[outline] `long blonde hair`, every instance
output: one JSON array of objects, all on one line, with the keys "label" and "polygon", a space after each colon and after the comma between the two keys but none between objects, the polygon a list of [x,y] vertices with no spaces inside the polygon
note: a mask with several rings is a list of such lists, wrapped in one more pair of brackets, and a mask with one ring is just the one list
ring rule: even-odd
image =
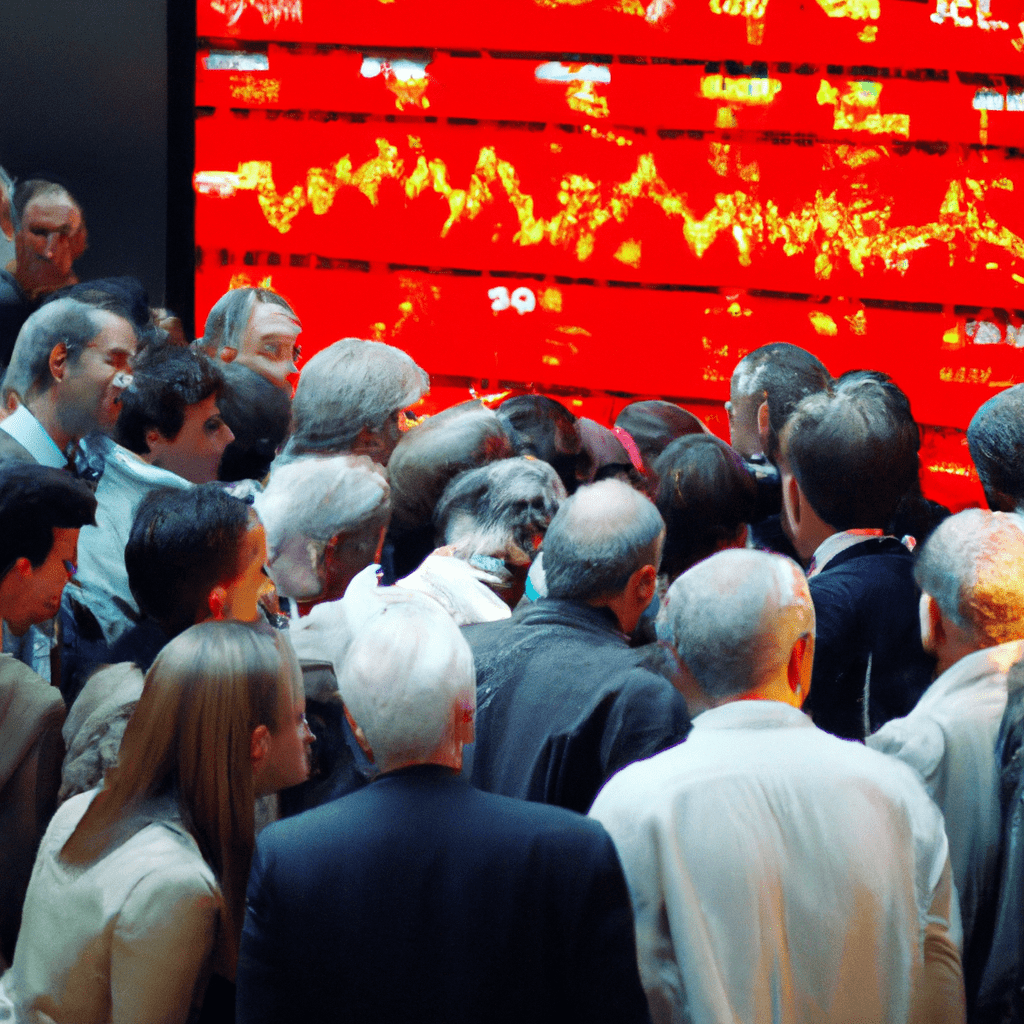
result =
[{"label": "long blonde hair", "polygon": [[234,965],[244,912],[244,898],[254,845],[254,788],[251,759],[251,736],[261,723],[276,733],[281,686],[293,687],[300,670],[287,638],[239,622],[209,621],[187,629],[164,647],[148,671],[140,701],[126,728],[117,763],[107,772],[103,787],[62,849],[62,859],[71,864],[89,864],[103,856],[119,837],[118,825],[146,799],[166,794],[176,796],[183,822],[222,886],[224,917],[224,952]]}]

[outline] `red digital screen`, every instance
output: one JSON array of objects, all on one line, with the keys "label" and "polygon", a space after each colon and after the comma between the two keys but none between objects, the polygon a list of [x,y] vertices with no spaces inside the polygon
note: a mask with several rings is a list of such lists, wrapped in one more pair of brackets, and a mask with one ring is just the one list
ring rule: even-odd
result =
[{"label": "red digital screen", "polygon": [[925,492],[954,508],[983,501],[962,434],[974,410],[997,390],[1024,379],[1024,0],[804,0],[711,0],[686,4],[664,0],[511,0],[486,13],[469,3],[391,0],[199,0],[196,78],[196,319],[201,326],[212,303],[231,285],[266,283],[287,297],[302,319],[305,357],[343,335],[373,338],[403,347],[432,375],[431,407],[475,395],[527,388],[552,395],[602,422],[635,397],[664,397],[692,408],[715,432],[729,436],[723,410],[732,368],[746,352],[770,341],[788,341],[815,352],[834,375],[851,368],[884,369],[907,391],[923,431]]}]

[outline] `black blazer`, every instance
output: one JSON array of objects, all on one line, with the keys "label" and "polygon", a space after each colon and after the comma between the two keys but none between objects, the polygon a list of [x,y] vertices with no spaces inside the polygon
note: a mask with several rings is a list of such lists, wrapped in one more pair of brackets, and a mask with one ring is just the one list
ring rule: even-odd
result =
[{"label": "black blazer", "polygon": [[690,721],[685,701],[664,676],[648,667],[648,650],[629,648],[612,611],[569,600],[544,599],[518,609],[509,619],[463,627],[473,652],[477,674],[476,740],[471,753],[472,784],[486,791],[546,803],[586,813],[602,786],[621,768],[682,742],[689,733]]},{"label": "black blazer", "polygon": [[250,882],[237,978],[237,1020],[242,1024],[290,1021],[357,1021],[361,1024],[542,1024],[649,1021],[647,1006],[638,975],[631,908],[624,878],[611,839],[598,823],[568,811],[479,792],[447,768],[425,764],[386,774],[355,793],[267,827],[259,837]]},{"label": "black blazer", "polygon": [[907,714],[930,683],[935,661],[921,646],[919,611],[920,592],[913,578],[913,556],[900,541],[890,536],[863,541],[838,554],[808,583],[816,613],[816,641],[811,689],[804,708],[821,728],[843,738],[865,738],[863,703],[870,656],[870,674],[868,716],[872,733],[886,721]]}]

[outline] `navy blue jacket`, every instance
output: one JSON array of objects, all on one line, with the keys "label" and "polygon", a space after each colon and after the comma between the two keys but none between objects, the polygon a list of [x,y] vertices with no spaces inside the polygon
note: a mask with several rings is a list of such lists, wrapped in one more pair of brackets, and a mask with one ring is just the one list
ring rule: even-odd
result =
[{"label": "navy blue jacket", "polygon": [[870,670],[868,714],[871,733],[888,720],[908,714],[931,681],[935,660],[922,649],[919,614],[920,592],[913,578],[913,556],[897,538],[882,537],[861,542],[839,553],[808,583],[816,611],[816,639],[811,690],[803,709],[811,714],[817,726],[840,737],[864,739],[864,698],[870,657]]},{"label": "navy blue jacket", "polygon": [[482,793],[447,768],[424,764],[385,774],[357,792],[270,826],[260,834],[251,874],[237,978],[237,1021],[242,1024],[300,1021],[396,1024],[587,1024],[649,1022],[637,967],[629,893],[611,839],[597,822],[563,810]]}]

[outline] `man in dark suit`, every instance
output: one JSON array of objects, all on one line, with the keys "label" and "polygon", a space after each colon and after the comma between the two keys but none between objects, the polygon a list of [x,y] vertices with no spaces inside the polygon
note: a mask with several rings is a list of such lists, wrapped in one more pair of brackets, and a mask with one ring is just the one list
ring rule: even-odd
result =
[{"label": "man in dark suit", "polygon": [[920,593],[914,580],[912,555],[897,537],[885,535],[900,502],[917,485],[919,436],[905,396],[892,382],[861,375],[803,400],[786,423],[781,439],[784,524],[807,570],[818,623],[812,694],[805,706],[818,726],[841,737],[861,739],[890,719],[908,714],[931,681],[935,660],[922,649],[918,609]]},{"label": "man in dark suit", "polygon": [[31,315],[20,331],[3,383],[4,400],[13,392],[21,402],[20,408],[0,423],[0,460],[12,458],[61,468],[66,465],[69,448],[91,431],[113,429],[120,407],[120,393],[130,384],[130,365],[136,349],[136,334],[128,320],[111,312],[95,308],[64,297],[47,304]]},{"label": "man in dark suit", "polygon": [[612,842],[603,828],[571,812],[478,792],[459,776],[463,744],[473,739],[474,677],[472,654],[451,618],[426,595],[392,591],[377,600],[346,651],[334,658],[339,688],[359,741],[380,767],[380,776],[364,789],[267,828],[259,837],[251,875],[237,978],[237,1020],[243,1024],[289,1020],[535,1024],[649,1021],[638,974],[629,897]]},{"label": "man in dark suit", "polygon": [[543,558],[547,597],[517,610],[510,619],[465,628],[476,661],[478,681],[476,742],[472,751],[472,782],[485,791],[553,804],[586,813],[601,786],[619,769],[678,743],[686,737],[691,723],[684,699],[661,673],[648,667],[648,650],[629,648],[628,639],[653,598],[665,533],[661,515],[647,498],[622,481],[607,480],[580,489],[559,508],[544,538]]}]

